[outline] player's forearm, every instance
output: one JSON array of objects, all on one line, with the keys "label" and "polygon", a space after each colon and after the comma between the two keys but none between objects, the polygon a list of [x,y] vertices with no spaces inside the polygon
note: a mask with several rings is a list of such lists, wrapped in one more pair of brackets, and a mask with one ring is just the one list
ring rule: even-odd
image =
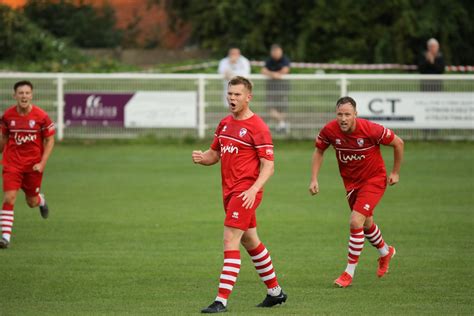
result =
[{"label": "player's forearm", "polygon": [[219,160],[219,153],[213,150],[207,150],[207,151],[203,153],[203,160],[199,163],[202,165],[208,166],[216,164]]},{"label": "player's forearm", "polygon": [[393,173],[399,174],[401,168],[401,164],[403,159],[404,151],[404,143],[402,139],[397,136],[397,139],[393,146],[394,148],[394,160],[392,172]]},{"label": "player's forearm", "polygon": [[54,145],[55,141],[54,140],[54,136],[52,136],[45,139],[44,144],[44,151],[42,156],[41,163],[45,166],[52,152]]},{"label": "player's forearm", "polygon": [[324,155],[323,157],[323,152],[322,152],[318,149],[317,148],[314,152],[312,160],[312,167],[311,176],[311,180],[317,180],[319,172],[320,169],[323,161]]},{"label": "player's forearm", "polygon": [[251,187],[257,191],[260,191],[264,186],[271,176],[273,175],[274,171],[274,162],[272,161],[264,160],[266,161],[262,163],[262,169],[261,167],[260,173],[254,184]]}]

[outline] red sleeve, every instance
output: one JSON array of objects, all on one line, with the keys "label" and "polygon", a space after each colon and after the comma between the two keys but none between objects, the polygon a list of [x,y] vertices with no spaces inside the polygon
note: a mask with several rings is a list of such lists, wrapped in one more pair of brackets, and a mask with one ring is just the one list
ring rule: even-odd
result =
[{"label": "red sleeve", "polygon": [[215,131],[213,140],[210,147],[213,150],[221,152],[220,151],[219,137],[222,127],[222,123],[221,121]]},{"label": "red sleeve", "polygon": [[42,126],[42,134],[43,138],[49,137],[55,134],[55,125],[52,121],[48,115],[46,115],[43,121]]},{"label": "red sleeve", "polygon": [[270,161],[274,161],[274,155],[273,144],[271,134],[268,128],[265,128],[265,129],[254,136],[254,145],[257,151],[257,154],[259,158],[263,158]]},{"label": "red sleeve", "polygon": [[387,145],[391,143],[395,137],[395,134],[389,129],[379,124],[373,123],[372,123],[370,128],[371,134],[371,136],[376,143],[376,144],[380,144]]},{"label": "red sleeve", "polygon": [[315,147],[317,148],[324,151],[325,150],[330,146],[330,142],[328,137],[327,134],[327,129],[325,126],[319,133],[317,137],[316,136]]}]

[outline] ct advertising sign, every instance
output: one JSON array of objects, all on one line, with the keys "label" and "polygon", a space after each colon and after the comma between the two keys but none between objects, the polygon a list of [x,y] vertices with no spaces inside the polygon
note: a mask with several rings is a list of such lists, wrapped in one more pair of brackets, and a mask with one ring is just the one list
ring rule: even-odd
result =
[{"label": "ct advertising sign", "polygon": [[66,125],[92,125],[115,126],[134,128],[195,128],[197,125],[197,92],[191,92],[173,91],[159,92],[139,91],[134,93],[69,93],[65,94],[65,105],[64,116]]},{"label": "ct advertising sign", "polygon": [[357,106],[358,116],[372,120],[390,128],[431,129],[474,129],[474,93],[456,92],[437,92],[433,93],[415,92],[353,92],[349,95],[356,100]]}]

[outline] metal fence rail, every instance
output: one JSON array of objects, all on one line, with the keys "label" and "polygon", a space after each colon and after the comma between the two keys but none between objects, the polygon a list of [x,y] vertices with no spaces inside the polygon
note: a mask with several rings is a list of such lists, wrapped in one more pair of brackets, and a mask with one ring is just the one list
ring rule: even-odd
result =
[{"label": "metal fence rail", "polygon": [[[0,98],[2,111],[14,102],[11,98],[14,81],[25,79],[32,80],[35,86],[34,103],[46,110],[57,121],[58,139],[71,138],[133,138],[146,135],[174,138],[191,137],[210,137],[219,120],[227,114],[227,110],[224,99],[224,83],[221,75],[197,74],[124,74],[0,73]],[[329,120],[333,118],[335,101],[341,96],[362,93],[416,93],[432,86],[438,92],[422,92],[431,99],[438,97],[440,91],[455,97],[459,95],[474,95],[474,75],[356,75],[350,74],[298,75],[286,75],[289,87],[287,93],[288,101],[287,118],[290,130],[274,134],[274,138],[291,139],[312,139],[320,128]],[[65,116],[65,96],[72,94],[132,94],[138,92],[172,92],[178,94],[182,92],[192,92],[196,94],[195,103],[196,121],[194,125],[189,127],[139,127],[104,124],[69,124]],[[465,122],[464,127],[442,128],[394,128],[398,134],[407,139],[451,139],[474,140],[474,113],[463,113]],[[269,98],[266,90],[267,78],[261,75],[250,75],[254,85],[253,100],[250,107],[268,122],[269,126],[276,131],[276,123],[271,120],[268,113]]]}]

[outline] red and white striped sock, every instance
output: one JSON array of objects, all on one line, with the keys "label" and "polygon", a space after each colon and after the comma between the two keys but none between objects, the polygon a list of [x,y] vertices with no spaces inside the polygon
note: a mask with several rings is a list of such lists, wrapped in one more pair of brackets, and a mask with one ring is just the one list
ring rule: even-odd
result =
[{"label": "red and white striped sock", "polygon": [[2,239],[3,238],[9,242],[11,237],[12,229],[14,218],[14,209],[13,211],[14,206],[10,204],[6,203],[3,203],[2,209],[0,212],[0,223],[2,235]]},{"label": "red and white striped sock", "polygon": [[388,246],[384,241],[381,232],[378,227],[374,222],[371,227],[367,230],[364,231],[365,236],[373,246],[377,248],[380,254],[380,256],[386,256],[389,252]]},{"label": "red and white striped sock", "polygon": [[272,262],[271,257],[269,252],[266,248],[262,242],[256,248],[252,250],[247,250],[261,279],[266,285],[268,294],[274,296],[280,295],[281,291]]},{"label": "red and white striped sock", "polygon": [[364,245],[364,237],[363,228],[358,229],[350,229],[350,237],[348,247],[348,263],[345,271],[353,277],[358,261]]},{"label": "red and white striped sock", "polygon": [[230,295],[235,284],[240,270],[241,263],[239,250],[230,250],[228,251],[224,251],[224,263],[220,277],[220,281],[219,285],[218,294],[215,300],[223,303],[225,307],[227,304],[227,300]]}]

